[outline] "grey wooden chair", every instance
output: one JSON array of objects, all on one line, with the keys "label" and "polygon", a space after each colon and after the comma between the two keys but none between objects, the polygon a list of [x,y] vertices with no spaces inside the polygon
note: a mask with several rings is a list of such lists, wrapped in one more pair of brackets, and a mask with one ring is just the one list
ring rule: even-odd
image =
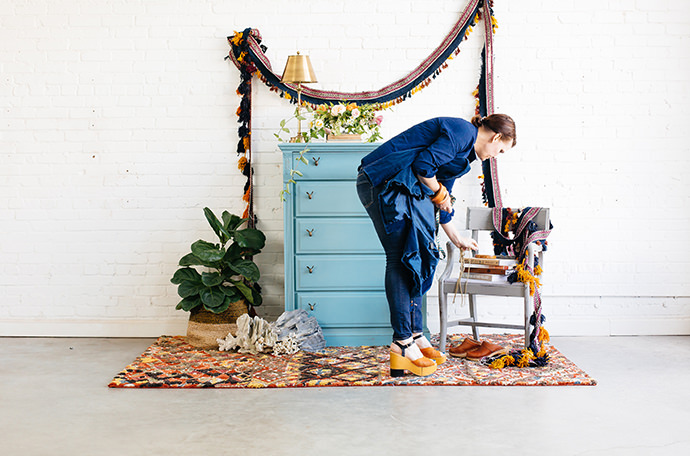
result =
[{"label": "grey wooden chair", "polygon": [[[525,347],[529,346],[530,324],[530,318],[532,314],[533,301],[530,295],[529,284],[520,282],[512,284],[505,282],[486,282],[462,278],[458,285],[460,250],[449,241],[447,247],[447,264],[438,281],[439,293],[440,337],[439,349],[445,352],[448,327],[457,326],[471,326],[474,339],[478,339],[478,327],[483,327],[513,329],[523,329],[525,336]],[[480,295],[509,297],[520,298],[523,305],[524,317],[522,324],[513,324],[478,321],[477,316],[477,299]],[[468,208],[466,228],[472,231],[472,238],[478,240],[480,231],[493,232],[492,211],[489,207]],[[448,320],[448,296],[459,292],[467,293],[469,304],[469,318],[463,318],[456,320]],[[530,244],[527,251],[527,260],[530,267],[534,267],[535,255],[539,260],[539,264],[543,266],[543,253],[540,248]],[[549,229],[549,208],[542,208],[533,220],[537,223],[538,229]]]}]

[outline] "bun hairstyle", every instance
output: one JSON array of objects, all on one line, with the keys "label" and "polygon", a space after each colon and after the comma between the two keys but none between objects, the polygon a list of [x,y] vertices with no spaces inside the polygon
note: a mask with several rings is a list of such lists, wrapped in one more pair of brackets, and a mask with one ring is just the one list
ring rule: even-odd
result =
[{"label": "bun hairstyle", "polygon": [[472,125],[478,128],[482,126],[491,130],[495,133],[499,133],[505,139],[512,139],[512,146],[516,146],[516,134],[515,123],[511,117],[505,114],[492,114],[486,117],[474,116],[471,120]]}]

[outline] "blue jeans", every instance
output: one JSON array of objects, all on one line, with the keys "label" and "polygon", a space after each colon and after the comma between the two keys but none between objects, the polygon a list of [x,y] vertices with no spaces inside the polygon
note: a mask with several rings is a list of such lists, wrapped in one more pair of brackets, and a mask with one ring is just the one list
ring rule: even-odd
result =
[{"label": "blue jeans", "polygon": [[378,187],[373,187],[368,177],[360,171],[357,178],[357,189],[359,197],[374,225],[375,229],[386,255],[385,283],[385,290],[389,308],[394,340],[402,340],[411,337],[413,333],[421,333],[423,329],[422,310],[422,297],[412,298],[410,293],[409,278],[410,273],[402,263],[401,259],[408,230],[407,227],[395,232],[387,234],[385,230],[379,206],[379,195],[383,185]]}]

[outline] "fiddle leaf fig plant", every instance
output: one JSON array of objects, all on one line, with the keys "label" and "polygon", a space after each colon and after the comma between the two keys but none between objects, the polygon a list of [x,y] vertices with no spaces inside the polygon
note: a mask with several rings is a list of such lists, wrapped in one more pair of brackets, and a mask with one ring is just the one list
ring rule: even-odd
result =
[{"label": "fiddle leaf fig plant", "polygon": [[[171,282],[178,285],[178,294],[182,299],[175,308],[179,310],[190,311],[200,306],[214,313],[222,313],[234,302],[243,299],[252,306],[259,306],[262,302],[261,289],[258,283],[261,271],[251,258],[260,252],[265,245],[265,236],[260,230],[253,228],[240,228],[248,220],[224,211],[220,221],[207,206],[204,210],[206,219],[218,238],[219,243],[198,240],[191,245],[191,252],[180,259],[179,264],[180,268],[174,273]],[[202,267],[201,273],[196,267]]]}]

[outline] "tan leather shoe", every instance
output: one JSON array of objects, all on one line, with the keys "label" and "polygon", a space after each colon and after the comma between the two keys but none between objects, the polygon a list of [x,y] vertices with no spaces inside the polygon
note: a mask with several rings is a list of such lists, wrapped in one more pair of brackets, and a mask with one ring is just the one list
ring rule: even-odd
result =
[{"label": "tan leather shoe", "polygon": [[424,357],[432,360],[438,365],[443,364],[446,360],[445,355],[432,347],[428,347],[420,349],[420,350]]},{"label": "tan leather shoe", "polygon": [[471,350],[466,353],[466,359],[473,361],[477,361],[485,357],[508,353],[507,349],[496,344],[486,341],[482,342],[480,347]]},{"label": "tan leather shoe", "polygon": [[465,358],[468,351],[481,347],[481,343],[469,337],[468,336],[460,345],[450,348],[448,352],[451,356],[458,358]]}]

